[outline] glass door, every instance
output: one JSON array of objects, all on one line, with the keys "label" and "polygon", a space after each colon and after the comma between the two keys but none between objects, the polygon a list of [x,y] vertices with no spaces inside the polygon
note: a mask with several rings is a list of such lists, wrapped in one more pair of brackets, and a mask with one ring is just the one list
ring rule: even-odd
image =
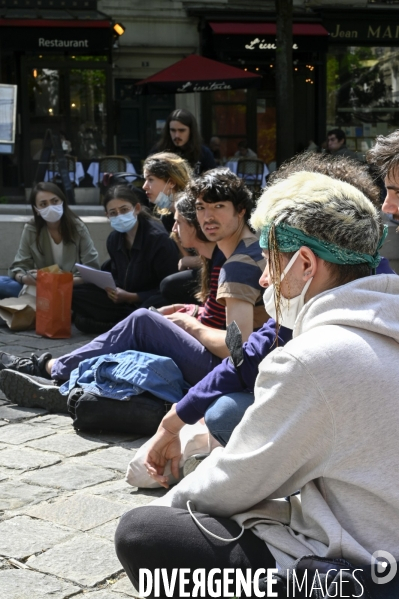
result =
[{"label": "glass door", "polygon": [[22,108],[22,120],[24,144],[24,182],[26,187],[30,187],[35,175],[40,157],[43,140],[48,128],[60,135],[65,152],[76,157],[77,161],[83,165],[85,171],[90,162],[112,152],[111,132],[107,108],[111,103],[108,65],[97,62],[85,61],[78,57],[73,61],[59,57],[57,61],[39,59],[29,59],[22,68],[25,75],[22,79],[23,85],[26,85],[25,104]]}]

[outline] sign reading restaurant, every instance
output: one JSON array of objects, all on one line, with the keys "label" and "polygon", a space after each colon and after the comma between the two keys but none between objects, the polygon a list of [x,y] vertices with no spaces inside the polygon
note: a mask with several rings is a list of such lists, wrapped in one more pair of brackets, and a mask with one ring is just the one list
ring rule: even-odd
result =
[{"label": "sign reading restaurant", "polygon": [[38,43],[39,47],[45,47],[47,48],[51,47],[62,48],[89,48],[89,43],[87,39],[83,40],[67,40],[51,39],[39,38]]}]

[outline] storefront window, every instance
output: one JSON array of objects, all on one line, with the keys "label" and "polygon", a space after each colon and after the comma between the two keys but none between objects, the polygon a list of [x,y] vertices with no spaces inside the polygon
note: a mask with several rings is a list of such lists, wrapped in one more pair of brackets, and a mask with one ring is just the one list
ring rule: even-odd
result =
[{"label": "storefront window", "polygon": [[105,90],[106,76],[104,70],[86,70],[72,69],[70,75],[70,105],[71,123],[76,145],[76,152],[79,159],[86,159],[97,158],[105,154],[107,131],[106,126],[107,122]]},{"label": "storefront window", "polygon": [[221,143],[221,154],[224,159],[232,157],[238,149],[238,142],[246,138],[246,121],[247,115],[246,90],[233,90],[212,92],[212,135],[220,137]]},{"label": "storefront window", "polygon": [[29,67],[28,74],[29,128],[31,158],[36,161],[40,158],[42,144],[47,128],[69,140],[70,153],[76,156],[78,160],[87,160],[99,158],[106,153],[107,140],[106,73],[105,69],[94,69],[85,67],[82,60],[77,60],[76,68],[65,67],[61,65],[57,70],[51,65],[44,67],[39,64]]},{"label": "storefront window", "polygon": [[327,131],[335,126],[343,129],[347,137],[347,146],[353,150],[364,154],[371,147],[376,136],[380,134],[386,135],[399,127],[399,50],[394,47],[357,47],[337,46],[329,49],[327,60]]}]

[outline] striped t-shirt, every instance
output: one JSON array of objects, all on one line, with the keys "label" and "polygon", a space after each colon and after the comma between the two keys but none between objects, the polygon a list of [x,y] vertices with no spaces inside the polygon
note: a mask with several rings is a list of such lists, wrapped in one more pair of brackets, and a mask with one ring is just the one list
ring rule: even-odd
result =
[{"label": "striped t-shirt", "polygon": [[268,318],[263,303],[263,294],[264,290],[259,283],[259,279],[266,265],[262,253],[257,237],[254,234],[241,240],[234,252],[225,262],[220,271],[218,284],[217,301],[224,306],[226,305],[225,298],[232,298],[237,299],[251,303],[254,307],[254,330],[260,328],[265,323]]},{"label": "striped t-shirt", "polygon": [[225,307],[216,300],[218,289],[218,283],[220,271],[223,264],[225,263],[226,259],[224,255],[218,247],[216,246],[212,256],[212,262],[210,276],[210,285],[208,297],[198,318],[201,323],[212,328],[222,329],[226,329],[226,320]]}]

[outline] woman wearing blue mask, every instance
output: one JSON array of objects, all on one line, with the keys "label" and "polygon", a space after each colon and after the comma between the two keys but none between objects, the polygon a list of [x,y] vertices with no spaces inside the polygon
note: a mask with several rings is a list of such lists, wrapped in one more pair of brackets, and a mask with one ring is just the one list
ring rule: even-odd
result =
[{"label": "woman wearing blue mask", "polygon": [[177,272],[179,256],[176,245],[169,237],[161,222],[154,218],[146,209],[141,207],[138,196],[129,187],[118,185],[107,191],[104,200],[105,212],[113,229],[107,240],[107,248],[110,258],[102,268],[111,272],[116,284],[116,289],[107,288],[105,291],[91,284],[82,284],[73,297],[72,308],[74,312],[76,327],[83,332],[94,333],[104,332],[126,317],[137,308],[151,305],[150,298],[158,294],[160,284],[163,278]]},{"label": "woman wearing blue mask", "polygon": [[169,152],[162,152],[150,156],[146,159],[143,165],[143,172],[145,179],[143,190],[145,191],[149,201],[154,207],[154,213],[159,216],[167,231],[171,233],[174,222],[174,206],[177,195],[182,192],[189,181],[192,173],[191,168],[186,160],[176,154]]},{"label": "woman wearing blue mask", "polygon": [[17,254],[9,270],[9,276],[0,276],[0,298],[14,297],[18,296],[24,284],[36,285],[36,270],[55,264],[63,270],[74,274],[74,284],[83,283],[75,266],[76,262],[95,268],[99,268],[98,255],[86,225],[72,212],[68,206],[66,197],[58,186],[52,183],[40,182],[32,190],[30,199],[33,215],[32,221],[26,224],[23,230]]}]

